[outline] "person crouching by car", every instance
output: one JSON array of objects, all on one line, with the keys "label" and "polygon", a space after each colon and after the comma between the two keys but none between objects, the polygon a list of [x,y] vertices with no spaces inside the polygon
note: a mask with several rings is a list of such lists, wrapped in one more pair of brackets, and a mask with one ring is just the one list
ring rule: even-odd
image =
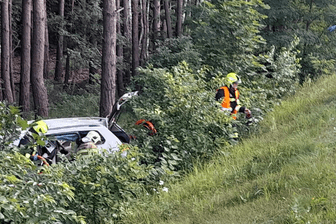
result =
[{"label": "person crouching by car", "polygon": [[[42,136],[44,136],[47,132],[49,128],[47,124],[43,121],[41,120],[39,121],[35,121],[32,125],[32,127],[31,127],[20,141],[18,145],[19,147],[28,146],[29,152],[26,153],[26,157],[31,159],[33,161],[41,160],[44,164],[48,165],[52,163],[52,159],[57,151],[52,149],[48,148],[49,145],[43,146],[37,145],[37,140],[40,140]],[[43,154],[47,154],[46,158],[41,156],[45,155]]]}]

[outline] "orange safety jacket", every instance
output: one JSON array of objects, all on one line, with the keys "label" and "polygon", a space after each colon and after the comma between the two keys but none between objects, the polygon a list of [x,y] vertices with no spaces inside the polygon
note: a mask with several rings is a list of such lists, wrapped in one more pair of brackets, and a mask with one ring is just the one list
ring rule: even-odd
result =
[{"label": "orange safety jacket", "polygon": [[224,97],[222,102],[221,105],[224,108],[232,108],[233,111],[231,112],[232,118],[236,120],[237,119],[236,114],[237,114],[239,109],[233,108],[231,106],[231,102],[236,102],[238,107],[239,103],[239,92],[236,88],[235,92],[235,96],[234,98],[230,98],[230,94],[229,89],[227,86],[224,86],[219,89],[223,89],[224,93]]}]

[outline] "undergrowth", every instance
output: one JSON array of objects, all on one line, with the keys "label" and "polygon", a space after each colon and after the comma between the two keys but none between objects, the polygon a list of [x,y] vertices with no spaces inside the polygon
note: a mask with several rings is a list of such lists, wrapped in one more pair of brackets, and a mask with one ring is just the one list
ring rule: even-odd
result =
[{"label": "undergrowth", "polygon": [[291,96],[266,117],[262,123],[260,132],[245,140],[235,147],[225,148],[216,159],[204,166],[198,165],[193,172],[181,181],[168,187],[169,191],[153,196],[148,196],[129,210],[129,215],[122,223],[287,223],[331,223],[336,219],[335,188],[335,171],[336,145],[335,141],[336,127],[336,96],[336,76],[320,78],[315,85],[307,83],[295,96]]}]

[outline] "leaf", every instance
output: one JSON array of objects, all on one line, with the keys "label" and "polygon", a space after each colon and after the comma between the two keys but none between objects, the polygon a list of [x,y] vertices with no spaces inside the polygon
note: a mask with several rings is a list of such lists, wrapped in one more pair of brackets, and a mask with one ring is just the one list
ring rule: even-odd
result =
[{"label": "leaf", "polygon": [[19,116],[17,119],[17,121],[19,125],[22,129],[22,130],[26,130],[29,126],[29,125],[27,121],[23,119]]}]

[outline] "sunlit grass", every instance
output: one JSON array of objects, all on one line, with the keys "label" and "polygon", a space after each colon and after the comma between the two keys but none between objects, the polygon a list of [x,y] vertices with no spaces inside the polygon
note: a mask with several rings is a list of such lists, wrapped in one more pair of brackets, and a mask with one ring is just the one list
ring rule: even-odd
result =
[{"label": "sunlit grass", "polygon": [[196,169],[179,183],[169,186],[169,193],[162,193],[157,197],[149,197],[138,204],[123,221],[127,223],[309,223],[333,223],[336,219],[336,164],[336,76],[322,78],[313,84],[306,85],[294,96],[290,97],[268,115],[261,125],[261,132],[244,140],[234,148],[223,148],[224,156],[220,155],[210,163]]}]

